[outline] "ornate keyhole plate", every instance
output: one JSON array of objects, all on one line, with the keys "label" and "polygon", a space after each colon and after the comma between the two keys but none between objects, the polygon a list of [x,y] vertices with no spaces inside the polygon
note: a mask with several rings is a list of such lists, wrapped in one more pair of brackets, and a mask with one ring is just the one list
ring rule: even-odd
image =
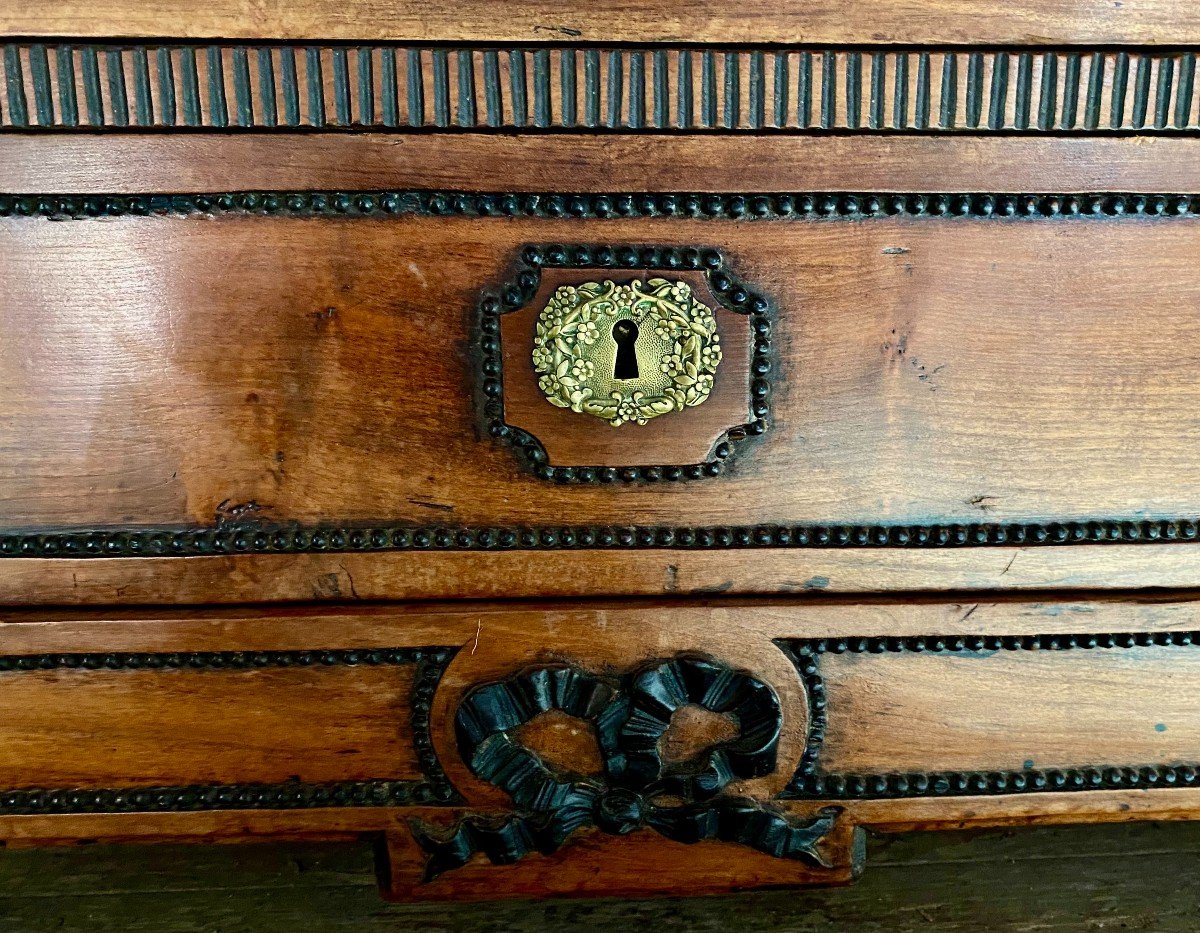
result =
[{"label": "ornate keyhole plate", "polygon": [[598,417],[615,427],[627,424],[643,424],[658,416],[702,404],[710,395],[722,353],[713,310],[697,298],[688,282],[657,277],[616,282],[612,279],[558,287],[538,316],[532,358],[541,390],[551,404]]},{"label": "ornate keyhole plate", "polygon": [[690,247],[645,247],[553,244],[523,248],[516,271],[495,291],[486,291],[480,301],[480,388],[485,428],[491,436],[511,446],[534,475],[563,484],[690,480],[719,476],[742,448],[751,448],[768,427],[773,363],[769,301],[735,275],[717,251]]}]

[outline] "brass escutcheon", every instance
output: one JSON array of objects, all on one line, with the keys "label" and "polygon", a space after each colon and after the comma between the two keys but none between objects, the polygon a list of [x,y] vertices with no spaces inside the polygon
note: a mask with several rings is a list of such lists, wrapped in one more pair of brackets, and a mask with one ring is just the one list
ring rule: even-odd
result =
[{"label": "brass escutcheon", "polygon": [[709,396],[722,354],[713,310],[696,299],[688,282],[653,278],[632,280],[619,284],[611,280],[558,287],[537,319],[532,359],[542,391],[551,404],[601,418],[615,427],[630,423],[643,424],[658,416],[702,404]]}]

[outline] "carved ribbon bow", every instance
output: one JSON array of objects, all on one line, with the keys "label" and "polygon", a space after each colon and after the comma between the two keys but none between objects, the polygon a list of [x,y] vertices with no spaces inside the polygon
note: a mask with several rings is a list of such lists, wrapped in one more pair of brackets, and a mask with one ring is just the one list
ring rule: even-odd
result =
[{"label": "carved ribbon bow", "polygon": [[[730,781],[767,775],[774,771],[782,720],[779,699],[768,685],[750,675],[704,659],[680,658],[629,674],[616,686],[573,667],[546,667],[522,673],[509,680],[476,688],[463,701],[455,718],[459,749],[474,774],[511,794],[515,813],[497,819],[471,815],[445,834],[424,825],[414,826],[418,842],[429,855],[427,879],[462,866],[478,851],[495,864],[513,863],[532,851],[552,854],[579,828],[591,826],[619,836],[647,826],[673,841],[691,843],[712,839],[745,845],[770,855],[829,867],[815,846],[833,827],[835,810],[822,810],[814,820],[800,821],[748,799],[720,796]],[[602,779],[558,774],[512,734],[543,712],[555,711],[590,722],[595,730],[605,766]],[[736,736],[684,762],[666,763],[658,748],[676,710],[687,704],[733,718],[739,728]]]}]

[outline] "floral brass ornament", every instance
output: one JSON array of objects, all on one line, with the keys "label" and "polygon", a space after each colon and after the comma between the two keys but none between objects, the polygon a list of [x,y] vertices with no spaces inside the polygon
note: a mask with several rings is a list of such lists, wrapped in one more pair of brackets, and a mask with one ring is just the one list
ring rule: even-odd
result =
[{"label": "floral brass ornament", "polygon": [[630,423],[643,424],[658,416],[702,404],[711,394],[722,353],[714,311],[696,298],[688,282],[654,278],[619,284],[611,280],[558,287],[537,319],[532,358],[542,392],[551,404],[601,418],[615,427]]}]

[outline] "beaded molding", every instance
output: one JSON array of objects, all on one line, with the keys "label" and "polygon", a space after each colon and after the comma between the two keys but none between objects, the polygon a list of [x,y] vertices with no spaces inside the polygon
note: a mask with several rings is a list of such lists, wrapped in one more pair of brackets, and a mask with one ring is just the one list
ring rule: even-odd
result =
[{"label": "beaded molding", "polygon": [[[720,475],[742,441],[762,435],[767,429],[770,404],[772,362],[767,299],[749,289],[728,268],[717,250],[693,248],[550,244],[524,248],[517,273],[496,292],[484,294],[479,304],[479,357],[478,379],[482,394],[481,405],[488,434],[511,445],[525,468],[538,477],[556,482],[586,484],[679,481]],[[543,444],[530,433],[505,421],[499,316],[517,310],[532,300],[541,284],[541,268],[578,269],[623,269],[645,271],[703,270],[709,287],[723,308],[749,317],[753,341],[748,391],[752,421],[729,428],[713,446],[710,458],[698,464],[624,467],[557,467],[550,464]]]},{"label": "beaded molding", "polygon": [[807,696],[810,716],[806,747],[797,770],[779,798],[833,800],[979,796],[1024,793],[1200,786],[1200,765],[1099,766],[1075,768],[854,774],[823,773],[818,764],[828,722],[828,700],[820,669],[820,655],[830,653],[950,652],[1125,649],[1137,647],[1185,647],[1200,643],[1199,632],[1132,633],[1001,636],[942,636],[781,639],[775,642],[796,666]]},{"label": "beaded molding", "polygon": [[417,665],[411,704],[411,729],[423,780],[373,780],[312,783],[293,781],[278,783],[220,784],[89,789],[73,788],[0,789],[0,815],[68,813],[181,812],[240,809],[301,809],[327,807],[362,807],[458,804],[461,800],[441,766],[433,746],[430,719],[432,698],[443,673],[458,649],[447,647],[427,647],[294,651],[135,653],[91,653],[0,656],[0,673],[70,669],[109,671],[183,669],[222,670],[351,665]]},{"label": "beaded molding", "polygon": [[254,191],[192,194],[0,195],[0,216],[38,216],[64,220],[94,217],[239,213],[310,216],[380,216],[393,215],[564,218],[684,217],[745,220],[764,219],[872,218],[889,216],[952,217],[1043,217],[1200,216],[1200,195],[1169,193],[873,193],[869,192],[737,194],[719,193],[481,193],[442,191],[395,190],[391,191],[318,192]]},{"label": "beaded molding", "polygon": [[20,42],[4,44],[0,58],[0,126],[85,131],[106,127],[308,129],[367,129],[385,131],[458,128],[482,132],[531,128],[584,132],[597,128],[642,131],[738,131],[961,132],[1171,133],[1200,127],[1194,49],[1029,49],[733,47],[520,46],[349,44],[126,42]]},{"label": "beaded molding", "polygon": [[[90,530],[0,535],[0,557],[77,558],[187,556],[266,553],[357,553],[391,551],[473,551],[603,549],[620,550],[664,548],[694,550],[769,548],[936,548],[1185,542],[1200,541],[1200,525],[1194,520],[986,524],[881,525],[641,526],[456,527],[438,526],[391,527],[226,525],[211,529],[147,527],[137,530]],[[653,466],[641,472],[641,477],[652,482],[662,478]],[[615,480],[605,470],[597,476],[601,483]]]}]

